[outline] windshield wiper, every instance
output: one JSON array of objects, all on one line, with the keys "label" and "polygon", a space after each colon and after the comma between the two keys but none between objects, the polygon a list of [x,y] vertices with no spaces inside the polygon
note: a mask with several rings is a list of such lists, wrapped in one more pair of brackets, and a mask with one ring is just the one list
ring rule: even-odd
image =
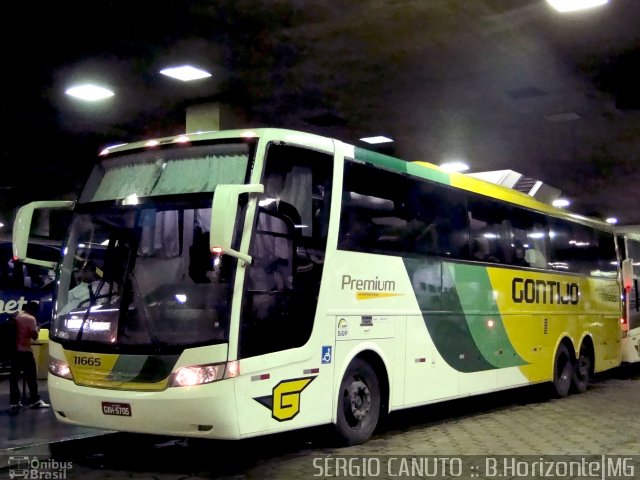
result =
[{"label": "windshield wiper", "polygon": [[[92,308],[96,303],[97,298],[91,287],[90,282],[87,286],[89,293],[89,304],[84,314],[83,319],[77,334],[76,339],[77,342],[81,341],[85,326]],[[102,288],[104,283],[104,279],[101,279],[99,283],[97,291],[100,292]]]},{"label": "windshield wiper", "polygon": [[159,341],[156,329],[150,313],[145,302],[142,299],[138,282],[136,277],[133,271],[129,271],[128,275],[131,280],[133,291],[133,299],[136,309],[141,312],[143,323],[153,345],[161,345],[164,343]]}]

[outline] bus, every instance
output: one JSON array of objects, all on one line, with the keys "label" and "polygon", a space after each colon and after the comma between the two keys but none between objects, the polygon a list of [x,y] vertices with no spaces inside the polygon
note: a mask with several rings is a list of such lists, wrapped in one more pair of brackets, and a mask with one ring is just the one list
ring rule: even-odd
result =
[{"label": "bus", "polygon": [[[15,336],[14,327],[9,320],[19,313],[29,301],[38,301],[40,310],[36,316],[43,337],[48,337],[47,329],[52,317],[55,273],[53,269],[41,266],[14,261],[12,253],[12,245],[11,236],[0,235],[0,373],[6,373],[10,371],[13,354],[15,347]],[[29,253],[56,263],[61,257],[60,245],[50,241],[38,241],[32,238],[29,247]],[[43,357],[43,372],[38,372],[41,378],[46,378],[46,363]]]},{"label": "bus", "polygon": [[640,227],[616,227],[619,251],[622,258],[630,262],[630,278],[624,290],[623,317],[622,362],[627,363],[634,363],[640,361],[640,304],[638,303],[639,293],[640,265]]},{"label": "bus", "polygon": [[[62,422],[112,430],[200,438],[237,439],[332,423],[342,445],[359,444],[370,438],[381,417],[391,411],[547,381],[557,397],[586,390],[591,375],[620,365],[621,292],[615,236],[610,225],[551,207],[525,195],[460,174],[447,173],[432,164],[409,162],[310,133],[268,128],[179,135],[104,149],[77,202],[35,202],[21,207],[14,229],[14,254],[26,262],[34,261],[23,252],[33,212],[48,207],[74,210],[57,277],[58,286],[54,318],[50,332],[50,368],[48,386],[55,415]],[[90,267],[91,283],[79,273]]]}]

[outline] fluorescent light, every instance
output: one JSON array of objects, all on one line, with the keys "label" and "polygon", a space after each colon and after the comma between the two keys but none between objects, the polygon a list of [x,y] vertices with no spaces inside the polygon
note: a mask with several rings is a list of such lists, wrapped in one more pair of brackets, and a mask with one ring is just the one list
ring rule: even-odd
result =
[{"label": "fluorescent light", "polygon": [[114,92],[106,88],[91,84],[84,84],[68,88],[65,92],[68,95],[86,101],[96,101],[108,98],[114,95]]},{"label": "fluorescent light", "polygon": [[164,69],[159,72],[162,74],[183,81],[190,81],[208,77],[212,76],[210,73],[200,69],[194,67],[189,65],[183,65],[185,66],[173,67]]},{"label": "fluorescent light", "polygon": [[580,10],[594,7],[606,4],[609,0],[547,0],[547,4],[548,3],[559,12],[567,12]]},{"label": "fluorescent light", "polygon": [[560,198],[553,201],[552,204],[555,207],[563,208],[569,206],[570,204],[569,200],[561,198]]},{"label": "fluorescent light", "polygon": [[388,143],[393,142],[393,140],[387,137],[383,136],[375,136],[371,137],[366,137],[360,138],[360,142],[361,141],[371,144],[377,144]]},{"label": "fluorescent light", "polygon": [[605,220],[608,224],[614,225],[618,223],[618,219],[614,217],[610,217]]},{"label": "fluorescent light", "polygon": [[439,167],[448,172],[463,172],[469,170],[469,166],[465,163],[460,161],[454,161],[450,162],[446,162],[441,164]]}]

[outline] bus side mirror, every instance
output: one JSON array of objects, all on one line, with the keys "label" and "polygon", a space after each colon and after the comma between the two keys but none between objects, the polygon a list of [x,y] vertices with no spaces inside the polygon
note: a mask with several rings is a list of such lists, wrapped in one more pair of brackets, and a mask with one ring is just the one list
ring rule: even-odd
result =
[{"label": "bus side mirror", "polygon": [[231,248],[231,243],[236,222],[238,203],[240,194],[247,193],[264,193],[264,185],[260,184],[245,184],[243,185],[218,185],[215,190],[211,212],[210,247],[210,252],[225,254],[243,260],[248,263],[251,263],[251,257],[246,253],[242,253]]},{"label": "bus side mirror", "polygon": [[13,254],[14,260],[45,267],[52,269],[56,268],[56,262],[27,257],[27,252],[33,216],[35,210],[72,210],[75,204],[75,201],[39,201],[32,202],[21,207],[18,211],[13,225],[12,240]]},{"label": "bus side mirror", "polygon": [[622,261],[622,284],[625,291],[631,290],[633,283],[633,259],[629,258]]}]

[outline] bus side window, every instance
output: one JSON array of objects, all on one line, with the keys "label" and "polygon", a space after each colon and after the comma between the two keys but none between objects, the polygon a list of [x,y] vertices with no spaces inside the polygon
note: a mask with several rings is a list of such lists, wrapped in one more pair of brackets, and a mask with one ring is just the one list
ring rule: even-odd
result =
[{"label": "bus side window", "polygon": [[366,218],[363,211],[359,211],[356,209],[345,209],[341,215],[341,222],[339,247],[347,250],[356,251],[367,251],[372,244],[372,230],[373,226],[371,222],[371,218]]},{"label": "bus side window", "polygon": [[253,257],[253,263],[247,269],[241,319],[240,354],[242,358],[299,347],[305,343],[311,335],[322,275],[328,229],[333,158],[324,153],[287,145],[269,144],[264,175],[265,192],[260,198],[249,254]]}]

